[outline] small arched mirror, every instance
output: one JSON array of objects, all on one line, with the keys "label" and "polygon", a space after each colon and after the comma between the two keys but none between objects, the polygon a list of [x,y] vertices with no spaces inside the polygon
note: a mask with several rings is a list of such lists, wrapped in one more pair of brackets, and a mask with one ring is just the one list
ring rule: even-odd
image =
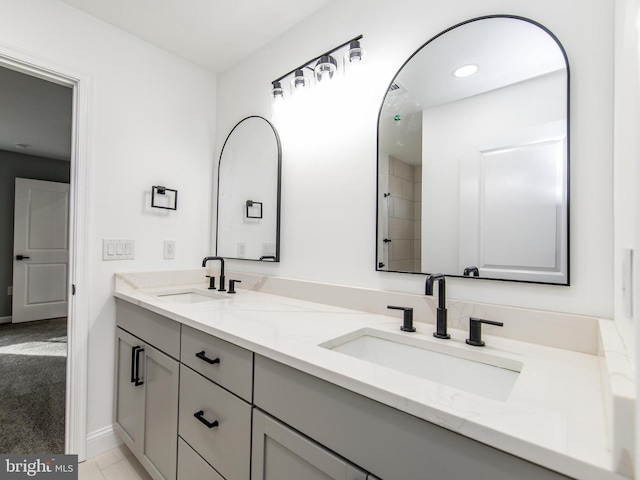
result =
[{"label": "small arched mirror", "polygon": [[281,150],[279,137],[273,125],[266,119],[255,115],[241,120],[230,132],[223,147],[218,168],[218,189],[216,235],[216,255],[228,258],[279,262],[280,257],[279,233],[280,229],[280,200]]},{"label": "small arched mirror", "polygon": [[408,59],[390,84],[380,109],[378,131],[377,270],[418,273],[443,273],[447,275],[568,285],[569,281],[568,221],[569,187],[568,116],[569,94],[569,70],[565,53],[557,38],[539,24],[524,18],[507,16],[493,16],[474,19],[452,27],[432,38]]}]

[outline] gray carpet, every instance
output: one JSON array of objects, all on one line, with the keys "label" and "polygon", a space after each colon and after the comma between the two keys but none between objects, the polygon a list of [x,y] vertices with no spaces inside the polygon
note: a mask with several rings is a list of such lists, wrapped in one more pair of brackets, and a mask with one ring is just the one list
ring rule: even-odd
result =
[{"label": "gray carpet", "polygon": [[16,324],[0,324],[0,454],[64,454],[66,353],[67,347],[67,322],[65,318]]}]

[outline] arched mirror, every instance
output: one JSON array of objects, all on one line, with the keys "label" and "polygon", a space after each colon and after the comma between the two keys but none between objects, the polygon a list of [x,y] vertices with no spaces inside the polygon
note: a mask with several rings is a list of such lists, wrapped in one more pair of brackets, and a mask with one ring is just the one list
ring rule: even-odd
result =
[{"label": "arched mirror", "polygon": [[569,285],[569,162],[568,139],[569,73],[566,55],[558,40],[544,27],[527,19],[509,16],[493,16],[474,19],[455,26],[432,38],[409,58],[391,82],[380,109],[378,128],[377,270],[418,273],[443,273],[447,275]]},{"label": "arched mirror", "polygon": [[216,255],[228,258],[279,262],[280,257],[279,233],[280,229],[280,200],[281,150],[279,137],[273,125],[266,119],[255,115],[241,120],[230,132],[223,147],[218,168],[218,186],[216,240]]}]

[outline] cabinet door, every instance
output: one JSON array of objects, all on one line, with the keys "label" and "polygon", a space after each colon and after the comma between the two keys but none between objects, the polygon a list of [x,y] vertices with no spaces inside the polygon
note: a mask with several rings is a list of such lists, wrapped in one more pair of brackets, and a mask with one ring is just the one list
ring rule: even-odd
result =
[{"label": "cabinet door", "polygon": [[143,434],[139,457],[140,461],[155,480],[176,480],[178,416],[179,372],[179,363],[167,355],[154,348],[146,345],[144,355],[144,363],[139,374],[144,385],[144,409]]},{"label": "cabinet door", "polygon": [[307,438],[290,429],[259,410],[254,409],[253,418],[253,432],[252,469],[251,480],[366,480],[366,473]]},{"label": "cabinet door", "polygon": [[225,480],[218,473],[183,440],[179,437],[178,442],[178,480]]},{"label": "cabinet door", "polygon": [[143,348],[144,343],[132,335],[117,327],[116,338],[116,386],[114,412],[115,425],[114,429],[126,446],[134,453],[139,450],[139,444],[142,434],[142,428],[144,401],[144,389],[142,385],[136,385],[136,360],[140,365],[142,353],[137,352]]}]

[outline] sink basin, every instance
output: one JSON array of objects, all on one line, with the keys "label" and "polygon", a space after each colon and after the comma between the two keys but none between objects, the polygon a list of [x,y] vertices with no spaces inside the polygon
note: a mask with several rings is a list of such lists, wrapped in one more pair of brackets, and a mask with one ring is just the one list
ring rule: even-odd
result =
[{"label": "sink basin", "polygon": [[499,401],[506,401],[524,365],[518,361],[489,354],[474,347],[448,345],[436,340],[432,341],[422,338],[365,328],[344,336],[331,340],[320,345],[333,351],[401,372]]},{"label": "sink basin", "polygon": [[175,292],[159,294],[155,295],[162,300],[174,303],[189,304],[219,300],[229,298],[228,296],[222,294],[198,292],[194,291],[183,291],[179,292]]}]

